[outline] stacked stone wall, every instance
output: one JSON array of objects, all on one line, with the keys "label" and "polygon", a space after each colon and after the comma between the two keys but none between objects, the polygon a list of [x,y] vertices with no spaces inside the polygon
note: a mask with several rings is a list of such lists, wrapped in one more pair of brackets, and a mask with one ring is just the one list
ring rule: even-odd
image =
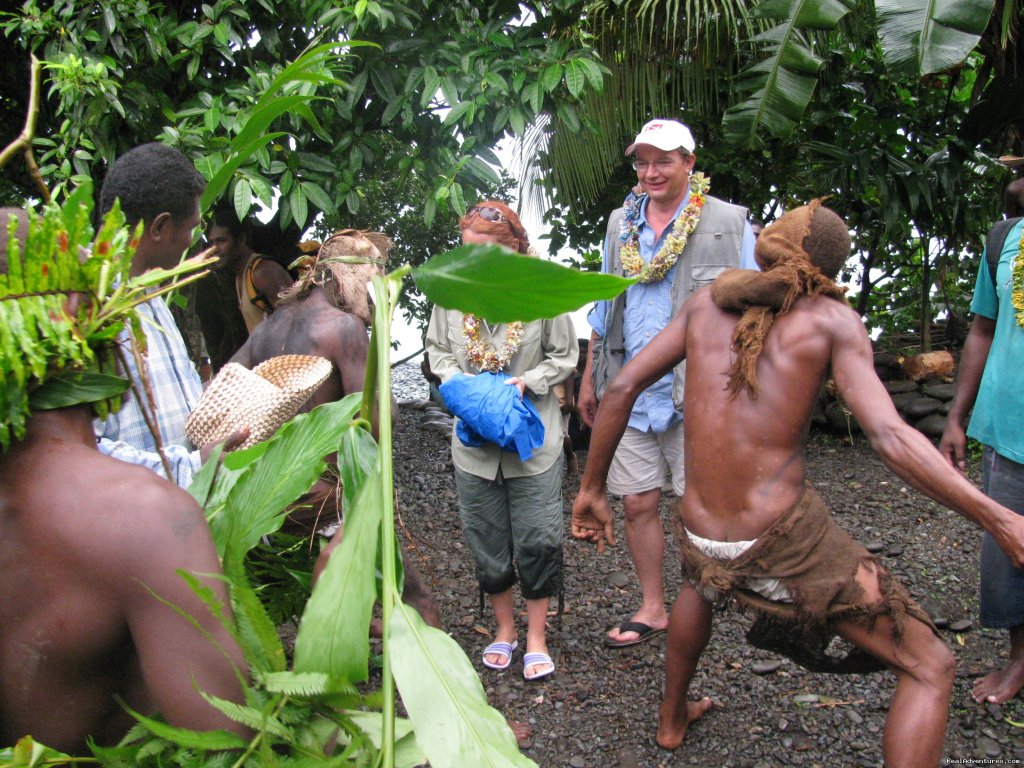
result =
[{"label": "stacked stone wall", "polygon": [[[929,437],[936,440],[943,434],[955,387],[955,360],[949,352],[944,351],[906,357],[880,353],[875,355],[875,368],[894,406],[904,420]],[[824,386],[812,419],[813,425],[838,433],[860,433],[861,429],[835,390],[834,384],[830,381]]]}]

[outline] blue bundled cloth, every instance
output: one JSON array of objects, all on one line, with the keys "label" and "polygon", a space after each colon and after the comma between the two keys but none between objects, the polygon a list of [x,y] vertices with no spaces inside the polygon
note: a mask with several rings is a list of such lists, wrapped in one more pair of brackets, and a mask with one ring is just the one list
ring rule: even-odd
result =
[{"label": "blue bundled cloth", "polygon": [[544,425],[536,408],[530,400],[520,396],[518,388],[505,382],[509,375],[485,372],[475,375],[458,375],[441,385],[439,389],[447,407],[459,420],[455,431],[463,444],[469,447],[479,447],[490,441],[505,450],[518,452],[520,460],[525,461],[531,458],[535,449],[543,445],[545,433]]}]

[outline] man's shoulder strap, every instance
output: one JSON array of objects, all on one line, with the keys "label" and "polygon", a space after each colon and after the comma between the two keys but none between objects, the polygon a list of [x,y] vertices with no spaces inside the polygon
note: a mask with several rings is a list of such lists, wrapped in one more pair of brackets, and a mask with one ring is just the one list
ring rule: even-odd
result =
[{"label": "man's shoulder strap", "polygon": [[606,266],[611,274],[620,274],[620,267],[618,259],[620,244],[619,237],[622,220],[625,214],[624,208],[620,207],[612,211],[609,218],[606,230],[606,241],[608,244],[608,255],[611,261]]},{"label": "man's shoulder strap", "polygon": [[1013,217],[996,222],[991,228],[986,239],[986,258],[993,285],[996,281],[997,267],[1008,233],[1023,217]]},{"label": "man's shoulder strap", "polygon": [[254,273],[256,268],[265,258],[255,254],[250,260],[245,269],[244,283],[247,297],[253,305],[266,312],[272,312],[273,308],[268,298],[255,285]]}]

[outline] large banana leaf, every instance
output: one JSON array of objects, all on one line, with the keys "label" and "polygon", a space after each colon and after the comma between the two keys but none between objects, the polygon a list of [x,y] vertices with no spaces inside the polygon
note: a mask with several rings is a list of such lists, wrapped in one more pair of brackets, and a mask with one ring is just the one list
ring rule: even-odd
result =
[{"label": "large banana leaf", "polygon": [[477,768],[493,768],[509,766],[535,766],[534,762],[520,753],[515,738],[501,714],[489,706],[477,672],[457,643],[444,632],[425,625],[416,611],[399,602],[394,607],[390,624],[390,649],[395,680],[415,730],[417,741],[434,766],[473,766]]},{"label": "large banana leaf", "polygon": [[[295,648],[295,670],[301,672],[320,672],[355,683],[366,680],[368,675],[369,638],[368,629],[377,592],[376,581],[376,566],[384,501],[382,497],[379,466],[374,465],[369,474],[360,481],[355,503],[346,507],[344,535],[340,545],[330,558],[315,587],[302,617]],[[339,455],[341,470],[347,470],[345,457],[353,452],[345,449]],[[345,485],[350,486],[358,480],[345,477]]]},{"label": "large banana leaf", "polygon": [[749,68],[742,76],[741,89],[750,94],[744,101],[728,109],[723,120],[723,133],[731,143],[742,146],[754,146],[759,127],[782,137],[791,132],[810,101],[816,84],[821,61],[812,51],[806,34],[809,30],[832,30],[841,18],[854,9],[854,0],[768,0],[757,8],[755,15],[759,18],[779,22],[755,36],[752,42],[767,49],[768,57]]},{"label": "large banana leaf", "polygon": [[875,4],[879,38],[886,63],[892,67],[924,74],[942,71],[961,63],[976,46],[993,13],[994,0],[876,0]]},{"label": "large banana leaf", "polygon": [[475,314],[492,322],[531,321],[573,311],[592,301],[613,298],[635,281],[611,275],[577,271],[552,262],[511,253],[501,247],[472,245],[460,247],[434,257],[411,273],[419,289],[433,302],[441,306]]},{"label": "large banana leaf", "polygon": [[[338,401],[322,405],[307,414],[301,414],[285,425],[269,440],[226,457],[219,467],[217,461],[209,461],[196,476],[189,490],[205,509],[217,550],[223,560],[240,560],[262,537],[278,530],[285,517],[287,507],[310,488],[324,469],[324,457],[338,449],[340,434],[347,429],[362,429],[349,425],[360,404],[360,394],[356,393]],[[215,474],[218,482],[210,488]]]}]

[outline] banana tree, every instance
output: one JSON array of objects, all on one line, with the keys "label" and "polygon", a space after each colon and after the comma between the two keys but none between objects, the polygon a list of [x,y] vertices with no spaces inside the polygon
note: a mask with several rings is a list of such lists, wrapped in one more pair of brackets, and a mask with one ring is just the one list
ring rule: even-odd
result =
[{"label": "banana tree", "polygon": [[[755,7],[753,16],[767,25],[751,41],[758,50],[767,54],[743,72],[740,88],[748,97],[727,109],[723,124],[726,138],[735,145],[754,146],[761,130],[780,136],[788,134],[806,110],[814,91],[824,50],[813,38],[814,32],[836,30],[841,20],[859,7],[856,0],[769,0]],[[873,8],[878,38],[886,63],[894,72],[913,75],[925,75],[946,70],[959,65],[976,47],[992,16],[995,0],[875,0]],[[859,9],[870,15],[872,8]]]},{"label": "banana tree", "polygon": [[[833,55],[832,36],[848,36],[853,28],[867,25],[893,75],[912,78],[956,68],[978,47],[984,33],[986,55],[999,57],[1012,43],[1021,3],[1012,0],[1000,5],[997,19],[994,0],[735,0],[667,2],[663,0],[595,0],[582,22],[594,36],[595,47],[609,70],[602,93],[585,93],[575,117],[587,130],[577,135],[556,115],[528,135],[523,147],[520,177],[526,189],[542,189],[545,209],[555,200],[577,208],[596,199],[623,162],[622,149],[644,121],[655,116],[683,115],[701,129],[701,147],[719,143],[748,148],[762,144],[766,138],[790,137],[813,103],[825,60]],[[981,94],[987,83],[978,81],[976,94]]]}]

